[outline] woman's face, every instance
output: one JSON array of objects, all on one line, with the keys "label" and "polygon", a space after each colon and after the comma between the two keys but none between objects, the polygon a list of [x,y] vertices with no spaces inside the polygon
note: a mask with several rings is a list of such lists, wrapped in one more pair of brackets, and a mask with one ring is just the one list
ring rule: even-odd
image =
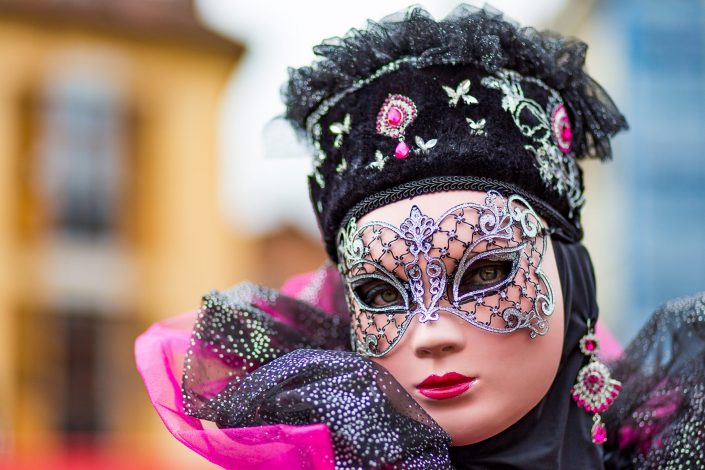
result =
[{"label": "woman's face", "polygon": [[428,194],[390,204],[367,214],[347,227],[340,241],[340,267],[347,285],[348,300],[353,311],[353,338],[358,350],[386,368],[405,389],[451,437],[453,445],[466,445],[487,439],[514,424],[537,404],[547,392],[556,374],[562,351],[564,314],[558,273],[551,244],[541,233],[542,223],[524,199],[473,191],[454,191]]}]

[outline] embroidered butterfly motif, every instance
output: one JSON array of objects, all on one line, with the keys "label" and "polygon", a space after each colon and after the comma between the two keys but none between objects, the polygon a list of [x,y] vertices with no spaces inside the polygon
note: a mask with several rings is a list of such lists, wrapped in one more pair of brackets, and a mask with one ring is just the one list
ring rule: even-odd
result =
[{"label": "embroidered butterfly motif", "polygon": [[483,118],[475,121],[469,118],[465,118],[470,128],[471,135],[485,135],[485,130],[486,120]]},{"label": "embroidered butterfly motif", "polygon": [[442,86],[443,89],[447,94],[449,98],[449,107],[456,107],[461,99],[466,104],[479,104],[478,100],[473,96],[469,94],[471,86],[471,81],[467,79],[459,83],[455,89],[447,86]]},{"label": "embroidered butterfly motif", "polygon": [[348,168],[347,161],[343,158],[340,164],[337,165],[335,169],[336,173],[341,174]]},{"label": "embroidered butterfly motif", "polygon": [[325,181],[323,177],[323,176],[318,169],[317,167],[313,172],[313,176],[316,182],[322,190],[323,189],[325,188]]},{"label": "embroidered butterfly motif", "polygon": [[378,150],[377,150],[375,154],[375,161],[367,165],[368,168],[372,168],[376,169],[381,170],[383,169],[389,157],[385,156]]},{"label": "embroidered butterfly motif", "polygon": [[425,143],[421,137],[417,136],[415,138],[415,142],[418,148],[413,150],[416,154],[420,153],[425,155],[429,153],[429,150],[437,144],[437,139],[431,139]]},{"label": "embroidered butterfly motif", "polygon": [[336,149],[341,147],[343,142],[343,138],[345,134],[349,134],[351,127],[351,117],[349,113],[344,116],[344,117],[342,122],[336,122],[332,123],[329,127],[330,132],[336,135],[333,145]]}]

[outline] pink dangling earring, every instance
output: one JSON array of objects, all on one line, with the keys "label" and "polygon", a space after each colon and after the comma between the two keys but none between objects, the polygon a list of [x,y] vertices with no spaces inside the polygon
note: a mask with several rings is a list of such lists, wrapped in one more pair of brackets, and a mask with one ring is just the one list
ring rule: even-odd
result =
[{"label": "pink dangling earring", "polygon": [[571,390],[573,400],[588,412],[593,414],[593,425],[591,430],[592,440],[595,444],[602,444],[606,442],[607,438],[606,428],[599,413],[604,411],[612,404],[619,394],[621,387],[621,383],[611,378],[608,368],[596,359],[600,344],[599,339],[594,333],[589,319],[588,322],[588,333],[580,339],[579,344],[581,352],[590,358],[589,363],[582,367],[578,374],[576,383]]}]

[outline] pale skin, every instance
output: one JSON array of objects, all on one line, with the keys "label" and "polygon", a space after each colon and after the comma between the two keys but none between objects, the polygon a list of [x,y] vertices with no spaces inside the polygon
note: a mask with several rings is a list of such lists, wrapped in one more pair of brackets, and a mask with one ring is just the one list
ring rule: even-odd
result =
[{"label": "pale skin", "polygon": [[[482,330],[447,312],[441,312],[438,320],[424,323],[413,321],[398,344],[385,356],[371,359],[387,369],[403,387],[451,437],[454,446],[476,443],[489,438],[508,428],[528,413],[547,393],[557,373],[563,345],[564,317],[563,298],[552,244],[548,243],[543,260],[543,269],[553,288],[556,309],[548,318],[549,332],[532,339],[524,328],[505,335]],[[396,202],[370,212],[359,220],[360,225],[370,221],[382,221],[397,226],[408,216],[413,205],[418,206],[424,214],[435,218],[450,207],[467,202],[482,203],[487,195],[483,192],[471,191],[451,191],[428,194]],[[432,399],[420,394],[416,386],[433,374],[440,376],[451,371],[475,378],[469,390],[458,396],[447,399]]]}]

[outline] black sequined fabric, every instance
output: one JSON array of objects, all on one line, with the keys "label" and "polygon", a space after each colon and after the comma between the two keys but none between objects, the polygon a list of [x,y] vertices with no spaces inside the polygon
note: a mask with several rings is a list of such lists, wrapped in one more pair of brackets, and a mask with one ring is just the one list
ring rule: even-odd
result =
[{"label": "black sequined fabric", "polygon": [[656,312],[625,351],[621,359],[612,366],[614,375],[623,382],[622,392],[614,404],[604,415],[608,430],[607,469],[705,469],[705,293],[668,303]]},{"label": "black sequined fabric", "polygon": [[448,453],[450,438],[402,388],[387,371],[361,355],[349,351],[349,321],[315,308],[303,301],[280,295],[270,290],[246,284],[222,293],[213,292],[204,297],[202,308],[197,321],[184,367],[183,393],[186,412],[192,416],[215,422],[221,428],[258,426],[272,424],[300,425],[326,423],[331,432],[335,455],[335,467],[339,469],[396,468],[412,469],[451,468]]}]

